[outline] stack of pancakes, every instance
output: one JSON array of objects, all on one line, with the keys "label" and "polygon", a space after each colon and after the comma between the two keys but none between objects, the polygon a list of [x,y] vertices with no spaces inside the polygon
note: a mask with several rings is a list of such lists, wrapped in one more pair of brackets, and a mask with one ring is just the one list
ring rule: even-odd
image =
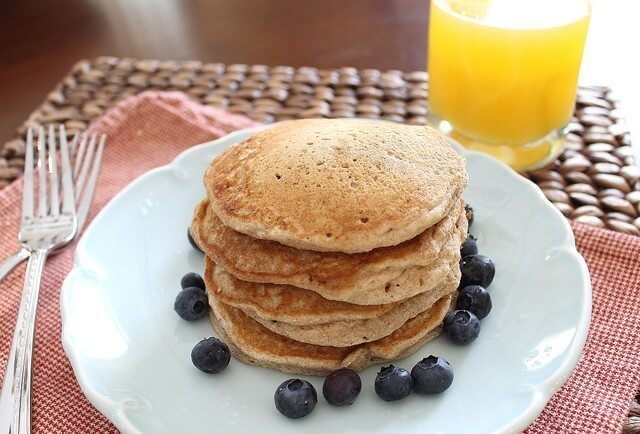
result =
[{"label": "stack of pancakes", "polygon": [[207,197],[196,207],[190,232],[205,254],[205,276],[213,326],[238,359],[291,373],[324,374],[345,366],[357,370],[376,363],[405,357],[439,334],[442,321],[451,305],[460,277],[460,246],[467,234],[467,221],[461,195],[467,181],[464,162],[436,131],[427,128],[344,120],[300,120],[279,123],[224,151],[212,161],[204,177]]}]

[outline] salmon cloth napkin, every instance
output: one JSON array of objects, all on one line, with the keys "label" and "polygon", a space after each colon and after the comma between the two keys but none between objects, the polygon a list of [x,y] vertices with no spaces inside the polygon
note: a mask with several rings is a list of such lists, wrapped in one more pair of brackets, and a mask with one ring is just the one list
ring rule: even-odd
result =
[{"label": "salmon cloth napkin", "polygon": [[[565,385],[553,398],[536,421],[528,429],[528,433],[577,432],[619,433],[640,378],[640,271],[640,238],[574,224],[578,248],[587,261],[593,281],[593,316],[587,344],[577,369]],[[122,102],[94,124],[91,129],[108,133],[109,139],[105,151],[102,171],[92,210],[93,216],[122,188],[139,175],[153,168],[167,163],[186,148],[221,136],[233,130],[254,125],[248,119],[194,103],[181,93],[146,92]],[[61,345],[61,328],[59,308],[59,293],[62,282],[72,266],[73,246],[48,260],[43,277],[36,327],[33,390],[34,431],[41,433],[116,433],[117,429],[88,402],[77,383]],[[0,284],[0,364],[4,371],[18,308],[24,272],[24,264]],[[22,182],[17,181],[0,191],[0,257],[4,258],[18,247],[16,237],[21,208]]]}]

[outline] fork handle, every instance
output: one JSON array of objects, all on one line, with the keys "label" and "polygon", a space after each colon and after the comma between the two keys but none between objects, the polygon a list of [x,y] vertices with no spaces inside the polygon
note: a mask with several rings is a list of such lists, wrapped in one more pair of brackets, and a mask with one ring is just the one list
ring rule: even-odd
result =
[{"label": "fork handle", "polygon": [[28,249],[22,248],[16,252],[12,255],[4,260],[4,261],[0,266],[0,281],[4,279],[18,264],[29,257],[30,253]]},{"label": "fork handle", "polygon": [[31,253],[27,266],[23,290],[10,352],[7,361],[2,388],[0,395],[0,434],[24,434],[31,433],[31,371],[34,333],[37,304],[43,268],[48,254],[48,250],[36,250]]}]

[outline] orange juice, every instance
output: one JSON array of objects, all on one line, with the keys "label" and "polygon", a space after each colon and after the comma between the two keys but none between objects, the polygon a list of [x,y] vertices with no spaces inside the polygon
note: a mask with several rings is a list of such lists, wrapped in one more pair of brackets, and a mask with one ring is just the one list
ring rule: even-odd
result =
[{"label": "orange juice", "polygon": [[589,4],[583,0],[432,0],[429,42],[429,103],[432,113],[438,118],[447,121],[459,137],[486,145],[499,145],[515,147],[533,143],[566,125],[571,117],[576,91],[578,74],[590,16]]}]

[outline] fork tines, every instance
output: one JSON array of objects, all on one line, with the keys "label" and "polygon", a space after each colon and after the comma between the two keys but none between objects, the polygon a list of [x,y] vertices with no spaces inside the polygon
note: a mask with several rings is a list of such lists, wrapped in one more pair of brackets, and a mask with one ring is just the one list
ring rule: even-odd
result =
[{"label": "fork tines", "polygon": [[87,216],[95,189],[101,165],[102,156],[107,135],[101,134],[99,142],[96,133],[89,136],[84,132],[81,137],[75,136],[72,143],[72,149],[76,150],[73,172],[75,183],[75,199],[78,206],[78,219],[80,227],[82,227]]},{"label": "fork tines", "polygon": [[[34,198],[36,189],[38,198],[37,211],[37,217],[43,218],[49,215],[54,218],[58,217],[61,213],[75,213],[74,191],[69,151],[64,126],[60,126],[59,131],[60,141],[56,140],[56,129],[52,124],[48,130],[48,139],[44,127],[40,126],[38,130],[37,142],[38,152],[37,168],[38,176],[38,187],[34,190],[34,134],[32,129],[28,129],[25,152],[24,184],[22,211],[22,218],[23,222],[34,218]],[[62,204],[60,204],[60,191],[62,195]]]}]

